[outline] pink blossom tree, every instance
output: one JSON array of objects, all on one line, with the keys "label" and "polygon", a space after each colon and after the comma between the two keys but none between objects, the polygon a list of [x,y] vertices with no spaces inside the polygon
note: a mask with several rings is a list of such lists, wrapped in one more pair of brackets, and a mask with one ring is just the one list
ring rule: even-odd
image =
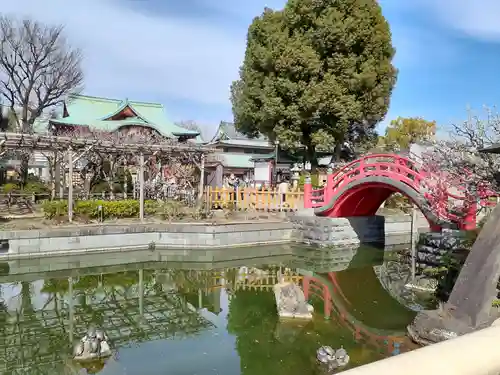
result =
[{"label": "pink blossom tree", "polygon": [[444,138],[434,141],[431,149],[423,154],[421,158],[422,170],[428,175],[425,182],[426,188],[426,197],[432,209],[436,212],[453,219],[463,218],[468,215],[473,208],[480,210],[492,204],[490,197],[496,197],[500,186],[499,172],[500,168],[500,160],[498,156],[479,152],[479,150],[492,144],[500,142],[500,117],[496,111],[486,109],[486,116],[481,117],[470,114],[467,120],[459,124],[453,124]]}]

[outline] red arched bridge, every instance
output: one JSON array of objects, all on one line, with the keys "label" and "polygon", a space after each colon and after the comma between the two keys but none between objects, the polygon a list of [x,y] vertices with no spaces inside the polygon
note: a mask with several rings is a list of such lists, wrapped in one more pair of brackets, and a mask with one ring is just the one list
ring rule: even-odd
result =
[{"label": "red arched bridge", "polygon": [[[442,175],[428,172],[414,161],[400,155],[392,154],[371,154],[353,161],[334,173],[328,175],[326,186],[320,189],[314,190],[309,182],[304,185],[304,208],[315,208],[316,215],[334,217],[373,216],[392,193],[401,193],[410,199],[424,214],[432,227],[452,226],[462,229],[474,229],[476,225],[477,199],[464,193],[460,193],[461,186],[455,186],[457,193],[452,193],[448,187],[450,183],[444,180]],[[484,189],[478,192],[480,198],[486,202],[486,198],[495,194]],[[450,200],[461,206],[459,211],[450,208]]]}]

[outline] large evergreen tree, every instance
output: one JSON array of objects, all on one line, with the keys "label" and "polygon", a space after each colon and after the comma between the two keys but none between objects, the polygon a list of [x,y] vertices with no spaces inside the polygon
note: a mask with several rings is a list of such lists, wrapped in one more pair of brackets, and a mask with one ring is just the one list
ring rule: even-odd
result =
[{"label": "large evergreen tree", "polygon": [[368,136],[373,136],[375,125],[386,115],[392,90],[396,81],[397,71],[392,64],[394,53],[389,26],[376,0],[290,0],[282,11],[264,10],[262,15],[254,19],[248,31],[246,52],[239,79],[231,86],[231,97],[235,124],[239,131],[251,136],[262,133],[273,139],[278,139],[283,146],[293,149],[302,145],[306,147],[309,160],[314,160],[314,152],[317,146],[331,149],[345,141],[359,141]]}]

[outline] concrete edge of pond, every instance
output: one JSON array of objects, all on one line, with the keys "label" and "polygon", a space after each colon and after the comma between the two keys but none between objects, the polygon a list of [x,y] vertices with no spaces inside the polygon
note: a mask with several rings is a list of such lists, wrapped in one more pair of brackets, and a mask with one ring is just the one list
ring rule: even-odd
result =
[{"label": "concrete edge of pond", "polygon": [[300,243],[318,246],[356,246],[362,243],[384,243],[391,246],[410,242],[410,232],[411,226],[409,220],[384,220],[380,217],[357,218],[353,220],[340,218],[326,222],[320,219],[306,223],[298,217],[290,222],[280,221],[229,223],[213,225],[207,224],[181,223],[87,226],[4,232],[0,232],[0,259],[12,259],[26,257],[40,257],[79,254],[93,252],[167,249],[191,249],[200,248],[209,249],[280,244],[287,243]]},{"label": "concrete edge of pond", "polygon": [[188,250],[184,245],[178,245],[158,246],[152,249],[147,245],[124,246],[100,248],[93,248],[74,250],[59,250],[34,253],[19,254],[11,253],[0,254],[0,261],[6,261],[27,259],[31,259],[35,256],[45,258],[54,257],[95,254],[114,253],[124,253],[128,252],[149,250],[153,251],[160,250],[172,250],[172,255],[179,254],[177,255],[182,255],[189,250],[212,250],[232,248],[249,248],[257,246],[287,245],[293,243],[289,240],[278,240],[274,241],[259,242],[239,244],[232,244],[212,246],[190,246]]},{"label": "concrete edge of pond", "polygon": [[160,232],[183,233],[204,233],[211,234],[233,232],[240,232],[262,230],[285,229],[290,229],[294,227],[291,223],[282,221],[266,221],[264,222],[245,222],[223,223],[204,223],[196,222],[174,223],[134,223],[126,224],[86,225],[70,227],[58,227],[43,229],[24,230],[0,231],[0,240],[42,238],[67,237],[76,236],[101,235],[141,233]]}]

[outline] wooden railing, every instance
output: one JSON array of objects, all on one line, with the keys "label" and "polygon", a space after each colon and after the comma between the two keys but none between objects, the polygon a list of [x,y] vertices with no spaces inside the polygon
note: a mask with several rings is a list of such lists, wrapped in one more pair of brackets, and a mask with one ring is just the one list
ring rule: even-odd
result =
[{"label": "wooden railing", "polygon": [[304,207],[303,199],[304,193],[301,191],[293,191],[283,194],[278,192],[278,190],[261,190],[253,188],[235,189],[231,189],[212,187],[205,187],[204,198],[208,205],[212,209],[227,209],[257,211],[295,211]]}]

